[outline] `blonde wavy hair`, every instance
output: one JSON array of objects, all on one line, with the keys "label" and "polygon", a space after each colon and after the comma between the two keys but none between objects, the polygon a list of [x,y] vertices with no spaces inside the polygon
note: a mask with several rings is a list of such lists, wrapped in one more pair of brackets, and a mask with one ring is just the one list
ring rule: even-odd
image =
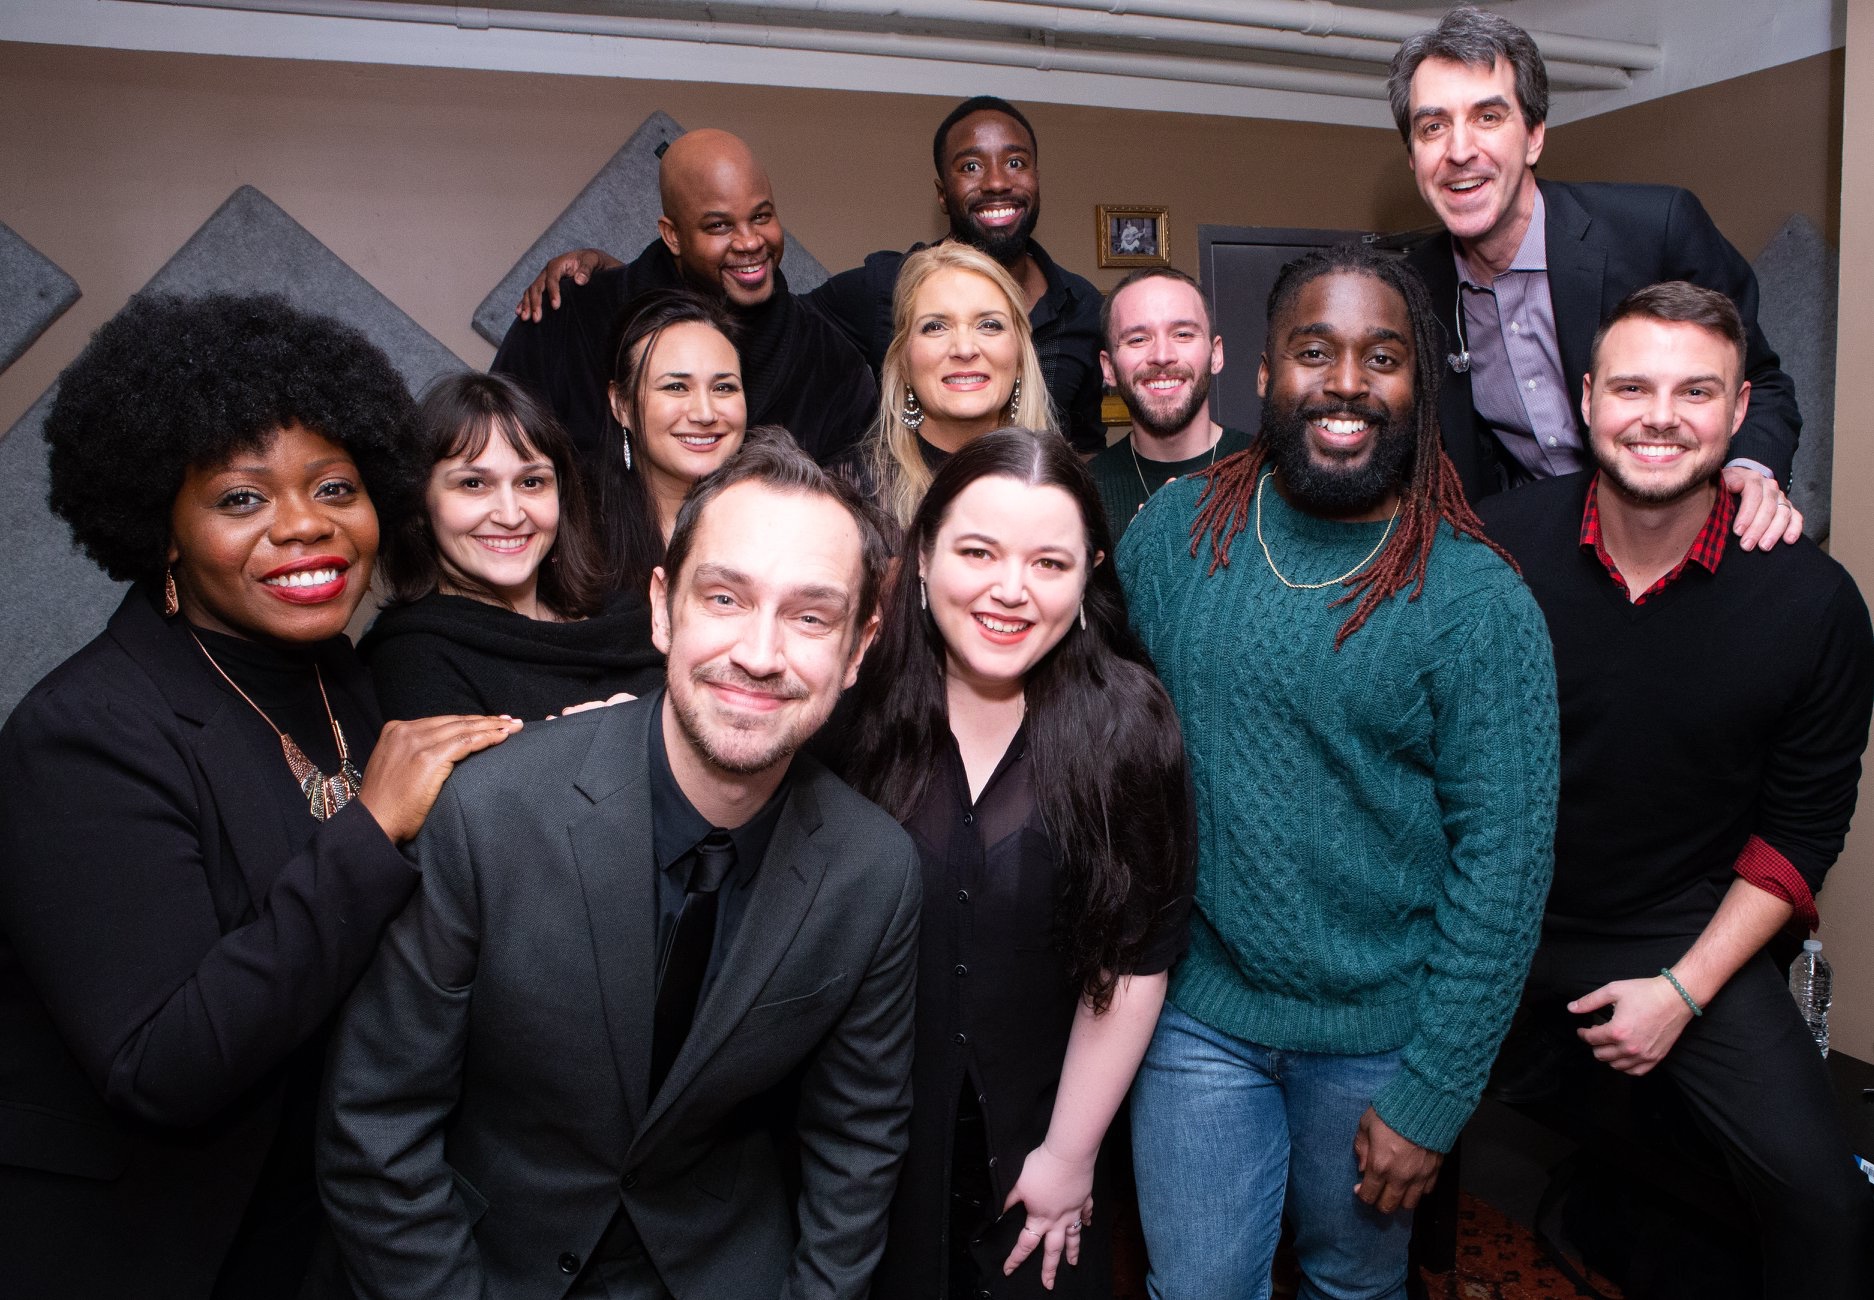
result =
[{"label": "blonde wavy hair", "polygon": [[880,371],[880,407],[867,439],[865,461],[878,503],[901,525],[909,524],[933,477],[920,452],[917,433],[903,422],[905,399],[910,390],[906,350],[910,336],[915,299],[924,282],[940,270],[955,269],[974,273],[992,282],[1005,299],[1019,350],[1019,410],[1007,410],[1001,423],[1020,425],[1057,434],[1061,432],[1034,345],[1024,294],[1003,266],[972,246],[948,240],[913,253],[903,262],[893,295],[893,334]]}]

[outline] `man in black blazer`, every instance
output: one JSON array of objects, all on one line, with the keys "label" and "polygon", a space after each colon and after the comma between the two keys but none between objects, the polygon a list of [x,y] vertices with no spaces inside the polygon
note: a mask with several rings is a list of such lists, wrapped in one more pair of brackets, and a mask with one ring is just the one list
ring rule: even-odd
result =
[{"label": "man in black blazer", "polygon": [[[318,1146],[321,1188],[353,1292],[368,1297],[860,1297],[868,1290],[907,1133],[918,884],[915,851],[897,824],[796,749],[823,723],[871,639],[886,547],[868,509],[791,445],[758,439],[686,500],[651,592],[656,642],[669,656],[666,690],[640,701],[548,723],[507,761],[460,767],[415,847],[424,880],[350,1002],[335,1038]],[[695,918],[711,918],[697,949]]]},{"label": "man in black blazer", "polygon": [[1440,404],[1446,447],[1473,501],[1521,483],[1592,467],[1580,402],[1592,339],[1606,312],[1635,288],[1682,279],[1731,297],[1745,322],[1751,405],[1723,478],[1740,499],[1735,528],[1746,550],[1797,539],[1803,522],[1784,492],[1801,427],[1793,385],[1756,323],[1757,283],[1748,263],[1717,230],[1694,194],[1671,186],[1539,182],[1534,174],[1545,140],[1548,86],[1542,57],[1526,32],[1500,15],[1464,6],[1402,45],[1391,66],[1388,94],[1420,192],[1446,229],[1409,252],[1408,259],[1424,280],[1449,343]]}]

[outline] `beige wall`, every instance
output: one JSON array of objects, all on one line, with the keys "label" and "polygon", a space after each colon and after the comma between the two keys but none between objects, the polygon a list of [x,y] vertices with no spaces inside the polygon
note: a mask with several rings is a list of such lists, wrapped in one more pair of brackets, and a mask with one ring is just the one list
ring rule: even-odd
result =
[{"label": "beige wall", "polygon": [[[0,430],[9,426],[81,346],[239,184],[254,184],[466,361],[485,365],[493,351],[468,326],[478,301],[651,110],[662,108],[686,126],[719,125],[745,136],[772,171],[786,228],[832,270],[942,232],[929,164],[929,135],[954,100],[763,88],[153,54],[0,44],[0,218],[74,275],[85,297],[0,379]],[[1119,274],[1094,267],[1092,207],[1099,202],[1166,204],[1173,212],[1172,254],[1192,266],[1198,223],[1398,228],[1424,220],[1393,134],[1379,130],[1041,105],[1033,108],[1046,187],[1040,237],[1063,264],[1109,286]]]},{"label": "beige wall", "polygon": [[1695,190],[1728,238],[1749,258],[1755,258],[1791,214],[1800,212],[1814,221],[1832,243],[1838,242],[1843,54],[1840,50],[1556,128],[1551,132],[1541,167],[1542,174],[1559,179],[1667,183]]},{"label": "beige wall", "polygon": [[[1858,391],[1858,369],[1874,352],[1874,0],[1849,0],[1843,121],[1840,213],[1841,257],[1837,393]],[[1831,1028],[1832,1044],[1858,1059],[1874,1060],[1874,836],[1874,781],[1863,778],[1859,813],[1842,860],[1836,865],[1821,899],[1823,944],[1837,974]],[[1874,442],[1842,426],[1835,441],[1832,552],[1854,574],[1864,594],[1874,595],[1874,490]],[[1838,403],[1838,413],[1853,409],[1846,403]]]}]

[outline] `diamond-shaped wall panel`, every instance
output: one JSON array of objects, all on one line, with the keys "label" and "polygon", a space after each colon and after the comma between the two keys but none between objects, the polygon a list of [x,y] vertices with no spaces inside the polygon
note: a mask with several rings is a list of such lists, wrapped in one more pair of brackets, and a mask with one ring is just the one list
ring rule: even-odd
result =
[{"label": "diamond-shaped wall panel", "polygon": [[73,279],[10,228],[0,222],[0,371],[11,365],[61,315],[80,297],[79,287]]},{"label": "diamond-shaped wall panel", "polygon": [[[661,212],[658,184],[660,151],[685,132],[675,120],[660,111],[652,113],[486,296],[472,316],[473,329],[498,347],[515,318],[514,311],[525,289],[551,257],[578,248],[595,247],[630,262],[657,233],[657,219]],[[781,266],[794,293],[806,293],[827,279],[827,271],[800,243],[790,238]]]},{"label": "diamond-shaped wall panel", "polygon": [[[358,328],[386,352],[415,392],[439,375],[465,368],[458,358],[258,190],[243,185],[217,210],[147,284],[144,290],[196,296],[214,293],[277,293],[303,309],[335,317]],[[122,584],[112,583],[72,545],[67,527],[47,510],[43,425],[57,386],[47,391],[0,441],[0,542],[16,574],[8,601],[0,609],[0,636],[10,651],[0,662],[0,721],[39,678],[96,634],[121,598]]]}]

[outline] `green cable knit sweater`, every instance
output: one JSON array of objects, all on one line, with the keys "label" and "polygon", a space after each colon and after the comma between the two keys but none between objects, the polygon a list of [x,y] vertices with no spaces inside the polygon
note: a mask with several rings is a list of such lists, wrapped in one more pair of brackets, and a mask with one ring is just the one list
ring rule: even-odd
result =
[{"label": "green cable knit sweater", "polygon": [[[1337,653],[1332,643],[1352,604],[1333,605],[1345,589],[1293,590],[1276,580],[1250,520],[1232,543],[1232,564],[1208,577],[1210,542],[1189,554],[1201,480],[1180,480],[1157,493],[1127,531],[1116,555],[1135,627],[1148,646],[1180,716],[1197,792],[1200,854],[1190,952],[1173,977],[1171,1001],[1198,1020],[1251,1043],[1291,1050],[1362,1055],[1403,1048],[1403,1068],[1373,1101],[1382,1120],[1418,1145],[1447,1151],[1473,1110],[1519,994],[1537,938],[1551,867],[1558,779],[1558,730],[1552,650],[1540,610],[1517,574],[1485,546],[1440,527],[1419,599],[1405,591],[1383,603]],[[1262,498],[1262,534],[1288,580],[1319,583],[1352,569],[1378,542],[1384,525],[1328,523],[1291,509],[1270,484]]]}]

